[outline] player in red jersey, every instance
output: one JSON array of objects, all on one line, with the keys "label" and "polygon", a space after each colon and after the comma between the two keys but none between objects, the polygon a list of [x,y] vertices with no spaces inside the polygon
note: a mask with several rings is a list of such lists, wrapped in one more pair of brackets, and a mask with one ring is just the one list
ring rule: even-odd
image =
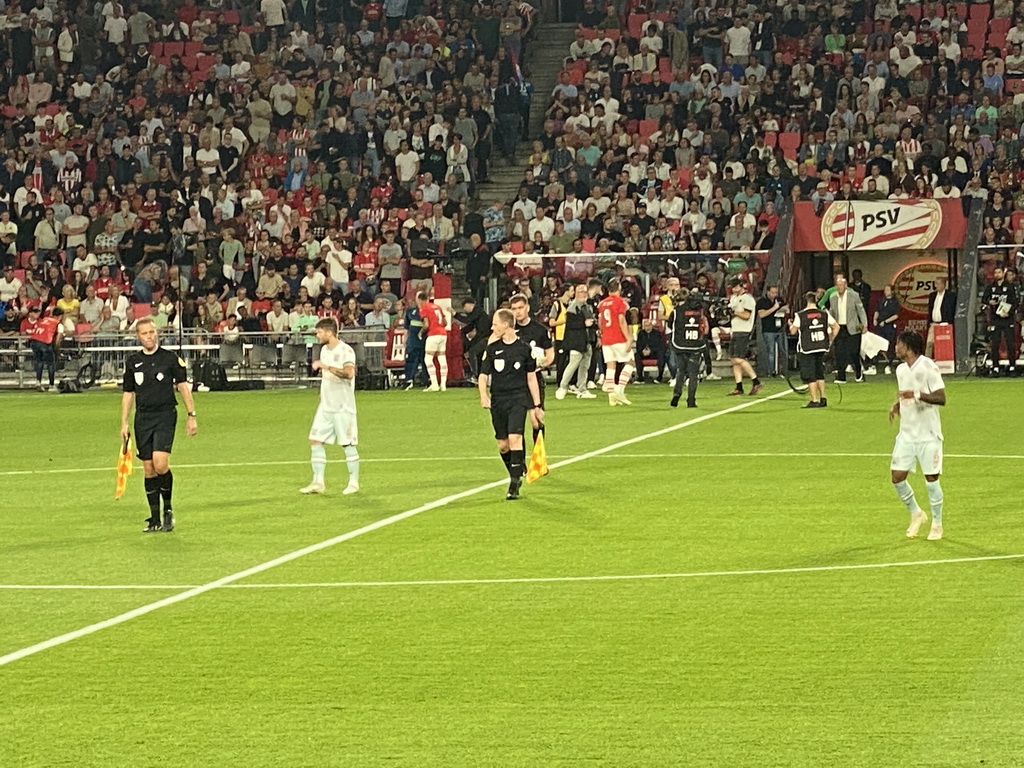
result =
[{"label": "player in red jersey", "polygon": [[423,330],[426,336],[425,353],[427,357],[426,365],[432,384],[424,391],[445,391],[448,372],[448,368],[446,356],[446,346],[448,330],[445,313],[438,305],[430,301],[426,293],[422,291],[416,294],[416,302],[423,325]]},{"label": "player in red jersey", "polygon": [[[605,360],[606,370],[603,389],[608,393],[610,406],[632,404],[624,395],[625,387],[634,372],[633,335],[626,317],[629,305],[621,295],[621,285],[619,279],[613,277],[608,284],[609,295],[598,303],[598,315],[602,352]],[[616,368],[619,363],[623,365],[616,382]]]},{"label": "player in red jersey", "polygon": [[45,391],[49,388],[42,384],[42,374],[45,366],[48,374],[49,387],[54,386],[55,372],[55,344],[63,333],[61,323],[63,312],[58,308],[54,310],[52,316],[41,317],[41,308],[33,305],[29,310],[27,318],[21,322],[21,333],[29,337],[29,345],[33,352],[38,390]]}]

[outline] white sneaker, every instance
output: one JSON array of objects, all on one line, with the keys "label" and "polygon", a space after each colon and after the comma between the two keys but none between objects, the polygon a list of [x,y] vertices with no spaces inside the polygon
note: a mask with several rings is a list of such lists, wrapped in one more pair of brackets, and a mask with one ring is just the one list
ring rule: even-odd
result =
[{"label": "white sneaker", "polygon": [[556,400],[563,400],[567,393],[567,389],[559,387],[555,392],[555,396]]},{"label": "white sneaker", "polygon": [[577,399],[595,399],[598,397],[594,393],[584,390],[577,393]]},{"label": "white sneaker", "polygon": [[706,376],[706,380],[714,381],[721,380],[722,380],[722,377],[712,372]]},{"label": "white sneaker", "polygon": [[432,384],[423,390],[425,392],[436,392],[441,391],[439,386],[436,384]]},{"label": "white sneaker", "polygon": [[616,406],[620,404],[614,393],[609,392],[608,394],[609,406]]},{"label": "white sneaker", "polygon": [[446,392],[446,384],[441,384],[440,387],[440,391],[444,392],[445,390]]},{"label": "white sneaker", "polygon": [[930,530],[927,540],[932,541],[941,540],[943,537],[943,528],[941,524],[937,524],[933,523]]},{"label": "white sneaker", "polygon": [[350,482],[344,490],[343,493],[344,495],[348,495],[356,493],[359,491],[359,485],[356,483]]},{"label": "white sneaker", "polygon": [[598,388],[596,383],[592,381],[588,381],[587,384],[587,389],[589,390]]},{"label": "white sneaker", "polygon": [[415,385],[415,383],[411,381],[410,381],[402,388],[406,391],[409,391],[414,389]]},{"label": "white sneaker", "polygon": [[919,510],[911,515],[911,522],[906,532],[906,536],[909,538],[916,538],[922,525],[926,522],[928,518],[926,513],[922,510]]},{"label": "white sneaker", "polygon": [[855,382],[858,383],[863,383],[865,379],[864,378],[863,374],[860,376],[855,378]]},{"label": "white sneaker", "polygon": [[632,405],[632,402],[626,398],[624,394],[613,394],[616,400],[619,405]]},{"label": "white sneaker", "polygon": [[675,387],[676,382],[676,378],[674,377],[669,380],[669,386],[673,388]]},{"label": "white sneaker", "polygon": [[300,493],[305,494],[323,494],[325,491],[325,484],[314,482],[309,485],[300,489]]},{"label": "white sneaker", "polygon": [[864,375],[877,375],[877,370],[876,366],[870,366],[864,370]]}]

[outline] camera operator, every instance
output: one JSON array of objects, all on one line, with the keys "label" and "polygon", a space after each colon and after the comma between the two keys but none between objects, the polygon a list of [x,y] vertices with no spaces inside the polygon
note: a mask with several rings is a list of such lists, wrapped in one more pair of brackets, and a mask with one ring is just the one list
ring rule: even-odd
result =
[{"label": "camera operator", "polygon": [[673,408],[678,406],[685,380],[687,387],[687,408],[697,408],[695,397],[698,384],[702,360],[707,349],[709,325],[704,303],[699,294],[692,293],[686,289],[678,289],[673,296],[674,308],[667,321],[670,334],[670,344],[677,357],[678,371],[670,404]]},{"label": "camera operator", "polygon": [[743,396],[743,376],[748,376],[752,381],[751,396],[756,395],[761,391],[763,385],[747,359],[756,308],[756,301],[747,291],[743,281],[734,277],[730,282],[731,296],[729,300],[729,308],[732,313],[731,325],[730,354],[735,387],[730,396]]},{"label": "camera operator", "polygon": [[766,351],[766,371],[768,376],[778,376],[786,368],[787,347],[783,333],[784,318],[789,309],[779,297],[779,287],[770,285],[762,298],[758,299],[756,304],[757,314],[761,324],[760,328]]},{"label": "camera operator", "polygon": [[[709,320],[709,336],[717,351],[717,358],[721,360],[720,324],[711,310],[714,299],[714,292],[710,285],[708,276],[702,273],[697,276],[689,294],[700,300]],[[705,345],[703,354],[705,379],[710,380],[719,380],[722,378],[713,372],[712,364],[711,345]]]}]

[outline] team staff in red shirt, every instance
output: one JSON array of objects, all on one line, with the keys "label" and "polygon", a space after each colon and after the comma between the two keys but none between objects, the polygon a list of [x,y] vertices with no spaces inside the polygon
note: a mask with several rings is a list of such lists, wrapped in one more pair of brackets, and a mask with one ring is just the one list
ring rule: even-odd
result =
[{"label": "team staff in red shirt", "polygon": [[[29,336],[29,344],[34,356],[34,362],[38,391],[45,391],[54,385],[55,373],[55,350],[63,333],[61,323],[62,310],[55,308],[52,315],[45,317],[41,317],[41,311],[39,306],[34,306],[29,309],[28,316],[22,321],[21,334]],[[49,387],[45,386],[42,382],[43,367],[47,368]]]},{"label": "team staff in red shirt", "polygon": [[[609,281],[608,287],[609,295],[598,303],[598,316],[602,351],[606,367],[603,389],[608,393],[610,406],[632,404],[624,395],[624,390],[634,371],[633,334],[626,317],[629,305],[621,295],[621,284],[619,278],[614,278]],[[621,363],[622,367],[616,380],[616,366]]]},{"label": "team staff in red shirt", "polygon": [[[425,353],[427,357],[426,366],[432,384],[424,391],[445,391],[446,387],[448,368],[446,356],[446,346],[448,330],[444,311],[436,304],[430,301],[426,293],[422,291],[416,294],[416,302],[426,335]],[[438,367],[435,372],[435,361]]]}]

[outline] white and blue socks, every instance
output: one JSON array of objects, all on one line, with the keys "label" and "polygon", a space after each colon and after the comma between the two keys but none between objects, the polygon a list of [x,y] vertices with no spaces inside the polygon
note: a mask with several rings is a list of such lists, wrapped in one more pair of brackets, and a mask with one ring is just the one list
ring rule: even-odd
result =
[{"label": "white and blue socks", "polygon": [[358,486],[359,482],[359,459],[358,450],[355,445],[344,446],[344,451],[346,459],[346,463],[349,474],[349,484],[352,486]]},{"label": "white and blue socks", "polygon": [[926,485],[932,516],[933,525],[942,525],[942,514],[944,497],[940,483],[937,479],[936,481],[926,481]]},{"label": "white and blue socks", "polygon": [[321,444],[311,445],[311,463],[313,474],[313,482],[320,485],[324,485],[325,468],[327,459],[325,447]]},{"label": "white and blue socks", "polygon": [[913,515],[922,511],[917,502],[913,491],[907,480],[902,481],[894,484],[897,495],[907,508],[910,514]]}]

